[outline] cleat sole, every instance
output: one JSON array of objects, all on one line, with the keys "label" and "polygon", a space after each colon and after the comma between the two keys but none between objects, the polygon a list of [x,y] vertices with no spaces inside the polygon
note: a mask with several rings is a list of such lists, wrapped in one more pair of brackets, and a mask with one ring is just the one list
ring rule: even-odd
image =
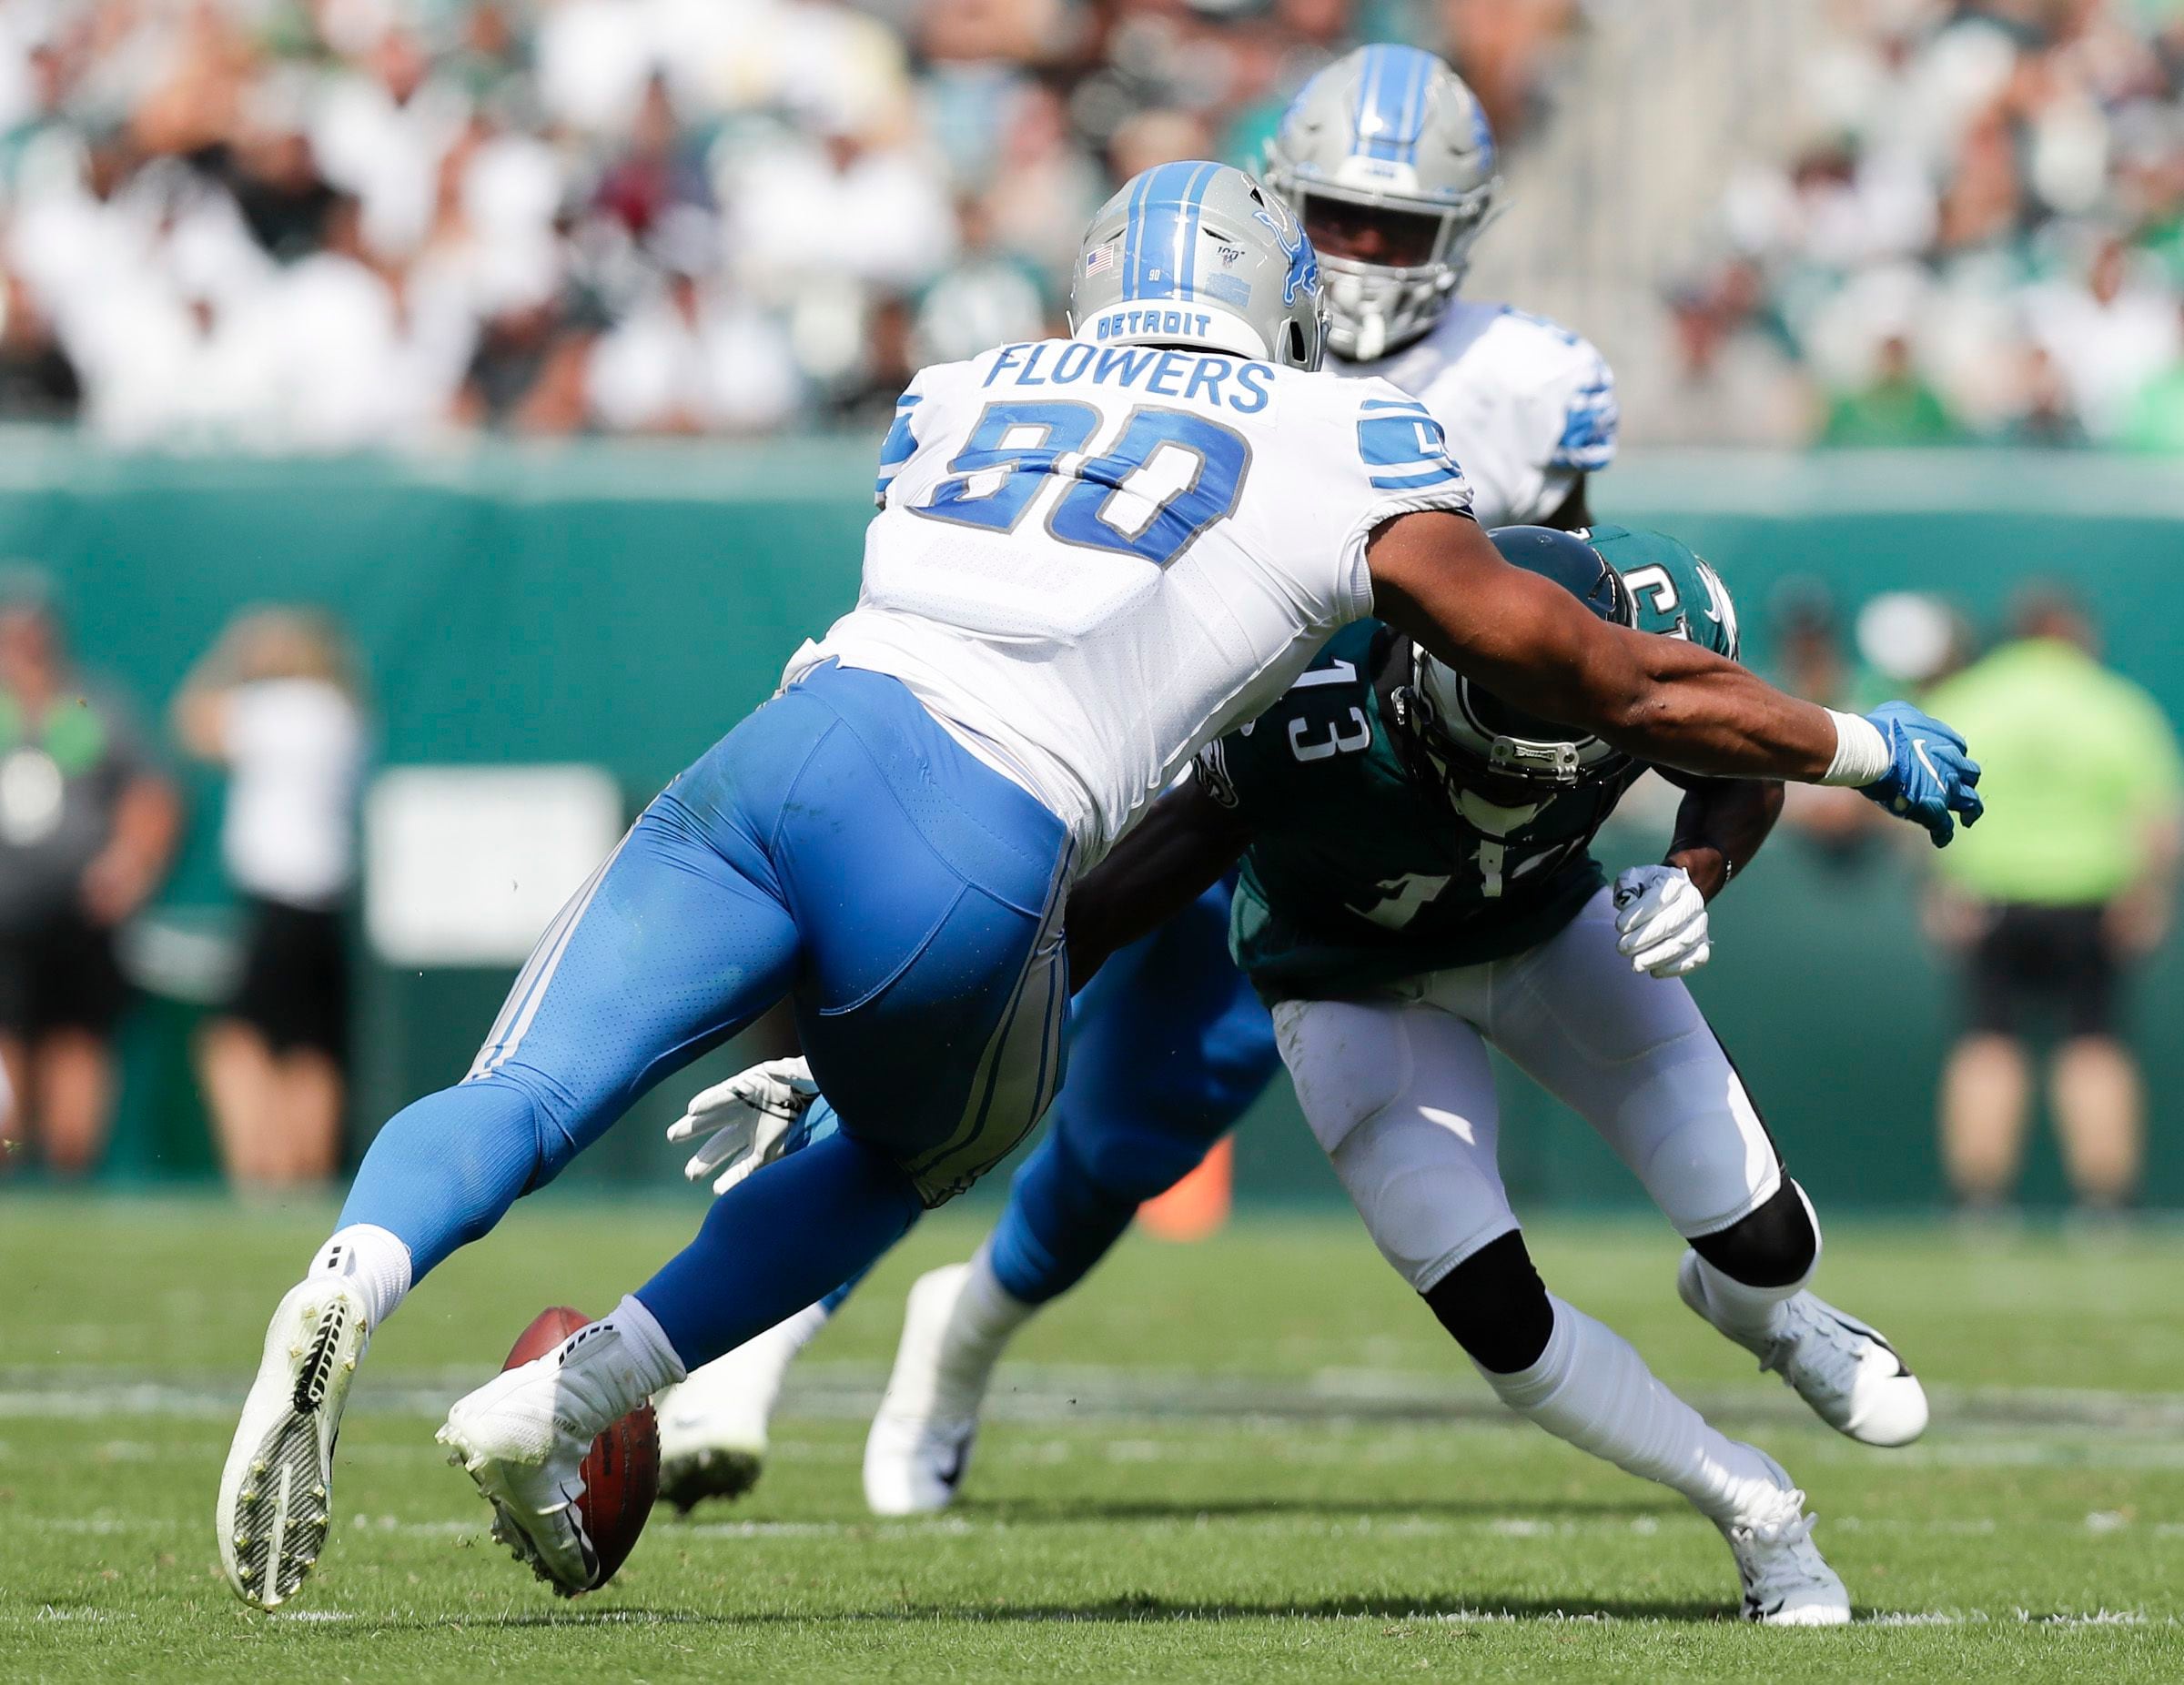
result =
[{"label": "cleat sole", "polygon": [[281,1392],[279,1408],[253,1447],[238,1446],[230,1452],[229,1468],[248,1467],[218,1519],[228,1548],[222,1552],[233,1588],[249,1603],[268,1610],[278,1607],[298,1592],[323,1550],[331,1525],[331,1455],[338,1427],[321,1436],[330,1410],[337,1425],[347,1387],[332,1386],[332,1377],[351,1371],[366,1338],[358,1305],[347,1297],[337,1297],[308,1307],[310,1332],[294,1347],[294,1373]]},{"label": "cleat sole", "polygon": [[660,1497],[684,1517],[706,1498],[737,1499],[751,1491],[757,1482],[764,1466],[762,1453],[713,1448],[662,1460],[660,1476]]},{"label": "cleat sole", "polygon": [[[453,1418],[436,1434],[439,1442],[450,1448],[449,1464],[462,1468],[494,1511],[490,1537],[508,1549],[516,1561],[531,1569],[536,1578],[562,1598],[573,1598],[596,1588],[594,1583],[571,1587],[555,1575],[500,1492],[493,1488],[498,1471],[492,1459],[470,1446]],[[582,1537],[579,1514],[580,1548],[588,1569],[597,1574],[590,1541]]]}]

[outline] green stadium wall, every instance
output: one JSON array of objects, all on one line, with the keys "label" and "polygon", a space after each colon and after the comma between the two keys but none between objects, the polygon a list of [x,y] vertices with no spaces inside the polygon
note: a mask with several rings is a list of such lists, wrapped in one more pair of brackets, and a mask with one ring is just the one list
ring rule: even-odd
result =
[{"label": "green stadium wall", "polygon": [[[376,702],[379,762],[592,762],[611,770],[634,808],[771,690],[786,654],[853,601],[869,505],[870,441],[823,441],[756,447],[482,447],[449,457],[341,462],[120,458],[35,435],[0,451],[0,555],[34,559],[51,571],[81,660],[157,710],[238,605],[276,600],[321,604],[347,623],[362,654]],[[1807,456],[1678,455],[1628,460],[1596,489],[1605,516],[1676,532],[1714,560],[1744,605],[1748,657],[1767,662],[1764,603],[1785,575],[1817,577],[1847,606],[1886,588],[1939,590],[1992,629],[2013,582],[2036,574],[2070,580],[2104,622],[2111,658],[2184,719],[2184,473],[2173,466],[2078,457],[1926,452]],[[1883,847],[1846,868],[1784,835],[1718,909],[1715,958],[1696,985],[1796,1172],[1830,1206],[1929,1206],[1939,1196],[1930,1099],[1955,1012],[1949,976],[1919,935],[1917,850]],[[360,986],[357,1140],[411,1096],[459,1076],[495,1007],[506,974],[396,972],[373,964]],[[197,1009],[154,999],[130,1025],[123,1109],[109,1177],[202,1177],[211,1164],[186,1056]],[[1583,1127],[1518,1080],[1505,1083],[1504,1165],[1521,1204],[1636,1204],[1634,1185]],[[2131,997],[2154,1099],[2149,1203],[2184,1206],[2184,960],[2173,943]],[[1239,1192],[1265,1199],[1337,1196],[1283,1083],[1276,1085],[1239,1138]],[[571,1176],[664,1185],[676,1158],[658,1137],[688,1079],[652,1095]],[[219,904],[217,782],[192,773],[190,840],[163,903],[184,913]],[[2027,1186],[2036,1202],[2059,1196],[2054,1150],[2041,1140]],[[1625,825],[1612,839],[1615,864],[1655,854],[1661,841]]]}]

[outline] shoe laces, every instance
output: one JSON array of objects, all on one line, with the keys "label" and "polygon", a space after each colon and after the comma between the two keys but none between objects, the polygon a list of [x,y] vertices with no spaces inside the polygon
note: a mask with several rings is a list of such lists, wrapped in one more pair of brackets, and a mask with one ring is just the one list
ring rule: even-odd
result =
[{"label": "shoe laces", "polygon": [[1782,1494],[1780,1507],[1772,1519],[1741,1521],[1729,1528],[1729,1538],[1747,1584],[1748,1592],[1762,1602],[1771,1592],[1815,1579],[1821,1565],[1810,1539],[1818,1518],[1805,1510],[1805,1495],[1802,1489],[1791,1488]]},{"label": "shoe laces", "polygon": [[1818,1313],[1800,1297],[1785,1304],[1782,1327],[1773,1337],[1760,1364],[1760,1371],[1779,1374],[1786,1384],[1795,1387],[1793,1366],[1806,1378],[1818,1381],[1837,1394],[1847,1396],[1853,1388],[1867,1342],[1837,1317]]},{"label": "shoe laces", "polygon": [[1782,1493],[1780,1508],[1774,1519],[1742,1520],[1733,1526],[1734,1535],[1762,1547],[1774,1548],[1794,1547],[1807,1541],[1818,1519],[1805,1510],[1806,1497],[1801,1488],[1791,1488]]}]

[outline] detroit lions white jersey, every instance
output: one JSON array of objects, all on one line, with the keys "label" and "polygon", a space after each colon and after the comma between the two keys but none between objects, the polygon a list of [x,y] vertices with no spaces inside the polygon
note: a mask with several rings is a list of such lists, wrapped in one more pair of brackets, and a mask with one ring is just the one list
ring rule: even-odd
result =
[{"label": "detroit lions white jersey", "polygon": [[1579,474],[1604,470],[1613,459],[1619,419],[1612,373],[1603,357],[1587,340],[1545,319],[1503,305],[1457,299],[1425,337],[1389,357],[1360,364],[1330,361],[1328,367],[1340,373],[1384,378],[1422,401],[1444,429],[1451,453],[1471,485],[1477,518],[1486,526],[1538,523],[1562,507]]},{"label": "detroit lions white jersey", "polygon": [[1004,347],[967,362],[925,368],[905,391],[882,454],[878,515],[868,530],[858,606],[791,661],[786,681],[826,659],[895,675],[973,752],[1026,787],[1072,829],[1082,870],[1099,858],[1203,743],[1257,714],[1290,684],[1330,633],[1372,610],[1364,544],[1373,528],[1401,511],[1470,509],[1470,490],[1426,408],[1383,382],[1341,380],[1222,354],[1053,340]]}]

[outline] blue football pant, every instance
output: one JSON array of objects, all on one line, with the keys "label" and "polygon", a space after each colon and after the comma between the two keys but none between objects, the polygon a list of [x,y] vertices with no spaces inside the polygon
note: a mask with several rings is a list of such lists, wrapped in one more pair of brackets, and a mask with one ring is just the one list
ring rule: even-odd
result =
[{"label": "blue football pant", "polygon": [[785,993],[793,998],[804,1053],[839,1109],[840,1133],[753,1176],[713,1206],[697,1240],[639,1294],[692,1367],[733,1347],[870,1264],[923,1208],[959,1191],[1007,1153],[1036,1122],[1064,1075],[1068,1000],[1060,929],[1070,847],[1061,822],[1018,786],[969,756],[894,679],[827,664],[753,713],[663,792],[543,936],[464,1081],[414,1103],[388,1124],[367,1154],[340,1220],[385,1226],[410,1246],[415,1278],[492,1226],[516,1198],[546,1184],[655,1083],[742,1029]]},{"label": "blue football pant", "polygon": [[[1010,1199],[993,1234],[989,1258],[1003,1287],[1023,1303],[1041,1304],[1074,1287],[1126,1232],[1138,1206],[1182,1180],[1260,1095],[1280,1064],[1269,1014],[1228,956],[1227,935],[1232,881],[1222,881],[1159,930],[1112,956],[1074,1003],[1069,1073],[1047,1133],[1014,1176]],[[855,1287],[854,1279],[827,1298],[830,1312]],[[828,1131],[822,1113],[810,1131],[815,1139]]]}]

